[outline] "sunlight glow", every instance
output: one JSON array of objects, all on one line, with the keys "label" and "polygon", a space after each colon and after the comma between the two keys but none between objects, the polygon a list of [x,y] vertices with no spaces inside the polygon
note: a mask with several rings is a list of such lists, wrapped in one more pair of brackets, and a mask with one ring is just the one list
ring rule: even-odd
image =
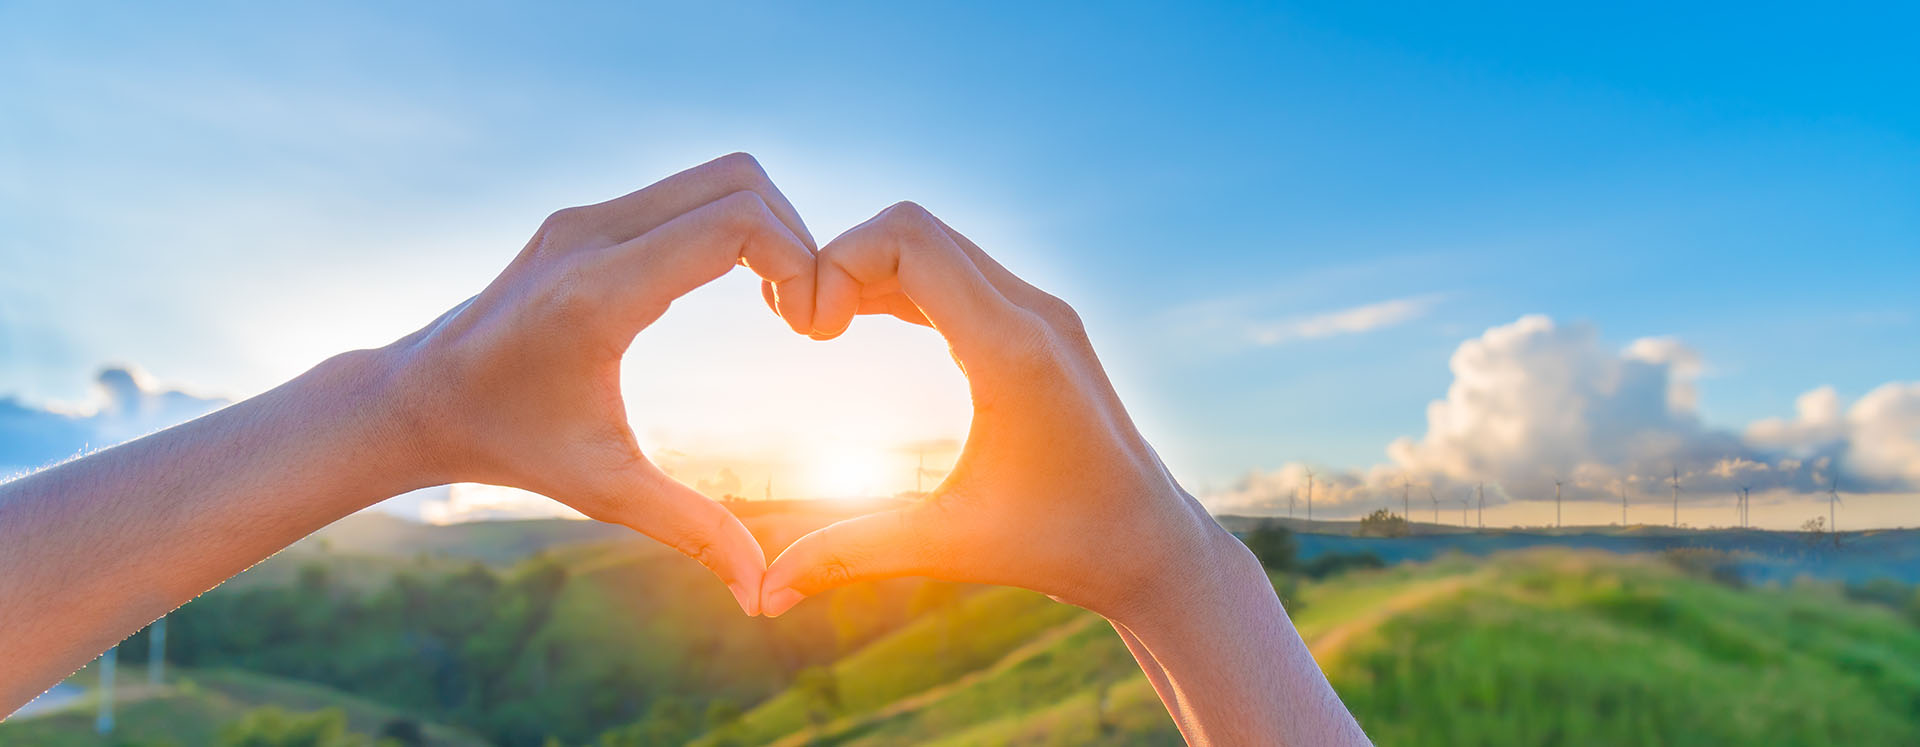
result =
[{"label": "sunlight glow", "polygon": [[811,486],[818,496],[825,498],[844,499],[872,497],[889,493],[886,469],[887,460],[879,449],[841,445],[822,449],[812,462],[810,480]]}]

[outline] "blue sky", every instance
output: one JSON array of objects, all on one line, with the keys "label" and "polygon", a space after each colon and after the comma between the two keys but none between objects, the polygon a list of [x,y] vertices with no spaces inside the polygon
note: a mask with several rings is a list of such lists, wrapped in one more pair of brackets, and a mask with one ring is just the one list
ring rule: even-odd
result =
[{"label": "blue sky", "polygon": [[[1691,411],[1704,426],[1743,434],[1756,419],[1794,416],[1796,396],[1830,386],[1843,405],[1920,372],[1920,62],[1910,42],[1917,14],[1896,6],[1828,8],[1637,4],[1595,8],[1266,5],[581,4],[553,7],[496,3],[311,8],[0,2],[0,394],[34,406],[85,411],[103,365],[136,364],[166,386],[229,399],[257,392],[346,347],[381,345],[483,286],[551,209],[611,197],[728,150],[756,153],[823,240],[898,198],[923,202],[1020,272],[1077,304],[1142,426],[1191,488],[1226,489],[1248,473],[1300,462],[1361,471],[1388,461],[1387,443],[1429,432],[1428,404],[1448,396],[1455,350],[1530,313],[1591,333],[1605,351],[1664,335],[1690,349]],[[702,355],[733,374],[637,373],[628,382],[642,439],[684,455],[689,482],[719,468],[700,447],[753,441],[761,412],[840,421],[858,449],[965,433],[965,396],[937,344],[910,330],[874,329],[832,348],[776,338],[744,279],[730,278],[681,305],[658,335],[659,355]],[[843,401],[803,405],[737,396],[760,368],[797,360]],[[772,437],[728,458],[748,487],[779,471]],[[895,377],[848,384],[878,361]]]}]

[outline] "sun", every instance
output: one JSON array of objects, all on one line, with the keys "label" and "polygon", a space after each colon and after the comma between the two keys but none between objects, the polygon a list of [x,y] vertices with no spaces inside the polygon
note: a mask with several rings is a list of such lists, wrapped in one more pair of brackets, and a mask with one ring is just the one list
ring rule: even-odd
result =
[{"label": "sun", "polygon": [[820,497],[832,499],[852,499],[872,497],[883,494],[886,482],[885,461],[879,450],[853,447],[838,446],[822,450],[814,457],[810,470],[814,489]]}]

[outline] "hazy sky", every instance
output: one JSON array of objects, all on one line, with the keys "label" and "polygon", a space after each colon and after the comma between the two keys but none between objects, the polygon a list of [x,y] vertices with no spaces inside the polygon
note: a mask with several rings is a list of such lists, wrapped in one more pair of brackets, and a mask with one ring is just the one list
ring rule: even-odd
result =
[{"label": "hazy sky", "polygon": [[[1136,419],[1190,488],[1261,506],[1300,485],[1287,465],[1350,473],[1356,509],[1394,472],[1452,489],[1485,478],[1537,496],[1519,464],[1643,491],[1671,466],[1723,500],[1714,465],[1744,459],[1767,467],[1762,489],[1809,496],[1828,457],[1864,491],[1904,496],[1920,481],[1920,384],[1920,263],[1920,65],[1911,10],[1617,4],[1579,11],[1290,4],[1275,8],[970,3],[937,10],[914,4],[407,4],[292,11],[240,3],[199,6],[0,2],[0,398],[0,446],[37,437],[34,423],[103,418],[95,373],[113,363],[146,369],[154,387],[228,399],[256,393],[345,348],[385,344],[481,288],[553,208],[610,198],[726,151],[754,152],[823,240],[899,198],[922,202],[1022,274],[1079,306]],[[963,437],[968,411],[963,382],[931,333],[873,319],[828,345],[788,335],[739,272],[683,301],[636,345],[627,380],[633,421],[647,447],[682,478],[757,494],[819,495],[911,489],[916,442]]]}]

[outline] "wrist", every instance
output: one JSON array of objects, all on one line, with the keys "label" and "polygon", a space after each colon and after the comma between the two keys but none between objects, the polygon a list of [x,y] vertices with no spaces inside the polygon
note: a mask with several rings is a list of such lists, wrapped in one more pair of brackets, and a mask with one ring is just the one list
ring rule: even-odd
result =
[{"label": "wrist", "polygon": [[351,351],[328,358],[303,376],[317,391],[303,399],[319,408],[311,416],[312,422],[332,424],[327,431],[360,480],[343,492],[374,496],[375,501],[412,490],[447,482],[430,453],[419,402],[402,375],[405,359],[402,350],[391,347]]},{"label": "wrist", "polygon": [[[1271,611],[1283,616],[1270,580],[1257,558],[1239,539],[1207,517],[1203,517],[1196,535],[1160,567],[1164,569],[1130,603],[1106,616],[1131,628],[1166,630],[1197,618],[1219,618],[1249,610],[1261,614]],[[1269,599],[1276,603],[1270,606],[1260,603]]]}]

